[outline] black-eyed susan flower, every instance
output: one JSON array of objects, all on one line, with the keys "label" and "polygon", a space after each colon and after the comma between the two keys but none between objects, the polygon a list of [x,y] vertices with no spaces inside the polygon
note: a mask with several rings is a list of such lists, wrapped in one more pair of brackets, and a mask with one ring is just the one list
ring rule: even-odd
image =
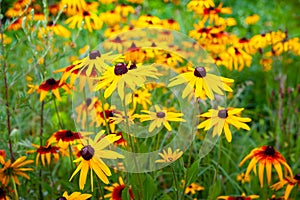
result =
[{"label": "black-eyed susan flower", "polygon": [[221,135],[222,132],[224,128],[224,130],[227,141],[230,142],[232,141],[232,134],[229,127],[230,124],[234,126],[238,129],[243,128],[241,129],[250,130],[250,127],[244,122],[249,122],[252,120],[249,118],[240,117],[241,112],[245,109],[243,108],[234,108],[230,107],[226,109],[222,107],[218,107],[218,109],[211,109],[207,112],[200,115],[200,117],[204,117],[208,118],[208,119],[200,123],[197,128],[200,129],[204,128],[205,132],[213,127],[213,132],[212,134],[214,138],[217,135]]},{"label": "black-eyed susan flower", "polygon": [[104,12],[100,14],[100,18],[103,22],[103,23],[108,25],[108,26],[112,27],[116,25],[121,23],[122,18],[119,12],[118,14],[115,10],[111,10],[111,11]]},{"label": "black-eyed susan flower", "polygon": [[223,91],[227,91],[232,92],[232,90],[228,85],[234,82],[234,80],[232,79],[221,77],[213,74],[207,73],[207,71],[204,67],[200,66],[199,66],[195,68],[196,69],[190,67],[188,68],[188,72],[186,72],[175,77],[171,79],[169,84],[168,87],[171,87],[182,84],[186,84],[185,88],[182,92],[182,98],[186,98],[189,94],[193,92],[193,91],[195,87],[195,97],[202,97],[204,93],[206,96],[212,100],[214,100],[214,92],[220,95],[224,95]]},{"label": "black-eyed susan flower", "polygon": [[115,130],[115,125],[116,125],[113,119],[111,118],[113,117],[115,112],[116,112],[116,108],[115,105],[111,105],[107,103],[106,103],[103,105],[100,101],[95,104],[95,112],[91,112],[91,118],[90,126],[94,124],[95,124],[96,127],[102,126],[106,126],[108,125],[111,132],[114,132]]},{"label": "black-eyed susan flower", "polygon": [[139,118],[141,122],[150,121],[152,121],[149,126],[148,131],[151,132],[156,128],[163,126],[169,131],[172,131],[171,125],[168,123],[172,121],[175,122],[185,122],[186,120],[182,118],[183,114],[184,113],[181,113],[171,112],[166,109],[161,109],[160,106],[156,105],[154,105],[155,110],[154,112],[149,110],[144,110],[140,111],[146,114],[136,114],[136,118]]},{"label": "black-eyed susan flower", "polygon": [[250,55],[240,48],[235,47],[231,47],[227,49],[227,51],[220,54],[220,57],[227,61],[223,64],[230,70],[234,69],[240,71],[245,67],[245,66],[250,67],[252,60],[252,56]]},{"label": "black-eyed susan flower", "polygon": [[87,29],[90,33],[91,32],[94,30],[98,30],[102,28],[103,23],[99,16],[98,16],[94,13],[92,11],[88,11],[84,10],[85,11],[78,12],[74,15],[68,18],[65,22],[65,23],[70,25],[68,26],[72,29],[74,29],[77,25],[77,28],[80,28],[82,26],[82,22],[84,22],[84,24],[83,28]]},{"label": "black-eyed susan flower", "polygon": [[245,23],[249,25],[256,24],[259,20],[260,19],[259,15],[255,14],[254,14],[250,16],[249,16],[245,19]]},{"label": "black-eyed susan flower", "polygon": [[27,171],[31,171],[34,169],[30,168],[26,168],[25,166],[34,162],[33,160],[26,160],[27,158],[26,156],[22,156],[12,163],[11,164],[11,160],[6,161],[0,170],[0,183],[1,181],[2,185],[7,186],[9,182],[9,181],[13,180],[16,184],[20,185],[20,183],[18,177],[19,176],[21,176],[27,179],[31,179],[30,178],[26,173]]},{"label": "black-eyed susan flower", "polygon": [[191,0],[187,5],[188,9],[192,10],[196,9],[200,9],[207,8],[215,7],[214,1],[212,0]]},{"label": "black-eyed susan flower", "polygon": [[157,68],[152,65],[140,65],[133,63],[126,64],[122,62],[118,62],[114,67],[107,67],[106,71],[100,76],[99,81],[95,88],[96,91],[105,88],[104,97],[106,98],[110,97],[113,91],[117,90],[119,95],[122,100],[125,96],[124,88],[129,87],[133,91],[135,91],[137,87],[143,86],[146,82],[147,78],[153,78],[157,79],[159,75]]},{"label": "black-eyed susan flower", "polygon": [[8,196],[9,192],[10,194],[11,192],[8,186],[7,187],[1,186],[0,187],[0,200],[10,200],[10,197]]},{"label": "black-eyed susan flower", "polygon": [[36,158],[36,166],[38,166],[38,165],[40,158],[43,166],[50,165],[51,161],[51,157],[53,156],[54,160],[54,162],[57,162],[59,159],[59,154],[60,148],[55,146],[50,145],[44,146],[37,145],[35,144],[31,144],[32,146],[36,148],[36,150],[28,150],[27,153],[37,153]]},{"label": "black-eyed susan flower", "polygon": [[2,33],[0,36],[0,43],[3,43],[5,45],[11,43],[12,39],[6,35],[4,33],[3,35],[3,39],[2,37]]},{"label": "black-eyed susan flower", "polygon": [[111,172],[107,165],[103,162],[102,158],[109,159],[113,159],[124,158],[124,156],[118,153],[111,150],[104,149],[114,142],[121,138],[115,134],[111,134],[103,137],[104,132],[102,131],[95,136],[94,141],[90,138],[86,140],[82,140],[83,145],[80,145],[80,153],[79,151],[80,157],[73,161],[77,163],[80,162],[75,170],[72,175],[69,181],[71,181],[76,174],[80,171],[79,184],[79,189],[83,189],[86,182],[88,172],[90,171],[91,187],[93,192],[93,172],[95,172],[99,179],[106,184],[110,183],[107,176],[111,176]]},{"label": "black-eyed susan flower", "polygon": [[109,4],[114,3],[119,1],[117,0],[98,0],[103,4]]},{"label": "black-eyed susan flower", "polygon": [[119,4],[121,5],[117,5],[115,8],[115,12],[117,12],[120,16],[125,17],[129,17],[127,16],[131,13],[132,15],[135,11],[133,7],[129,5],[123,4]]},{"label": "black-eyed susan flower", "polygon": [[102,73],[108,66],[106,63],[107,62],[112,62],[120,57],[120,54],[112,54],[112,52],[107,53],[105,54],[101,54],[98,50],[94,50],[90,52],[88,56],[80,60],[74,62],[73,64],[74,66],[71,71],[78,69],[81,71],[86,71],[86,75],[89,76],[90,76],[93,70],[95,70],[98,72]]},{"label": "black-eyed susan flower", "polygon": [[284,199],[288,199],[293,188],[297,185],[298,185],[298,191],[300,188],[300,174],[296,174],[294,177],[290,177],[288,176],[283,179],[277,183],[271,186],[272,189],[278,190],[282,188],[286,185],[285,193],[284,195]]},{"label": "black-eyed susan flower", "polygon": [[159,153],[159,156],[163,159],[159,159],[154,162],[156,163],[172,163],[174,162],[182,156],[183,152],[179,149],[177,149],[173,152],[170,146],[167,150],[166,152],[165,148],[162,153]]},{"label": "black-eyed susan flower", "polygon": [[66,83],[60,83],[60,80],[55,80],[54,78],[50,78],[48,79],[42,83],[40,85],[37,92],[40,93],[40,101],[43,101],[48,93],[51,91],[54,95],[60,102],[61,98],[60,93],[59,91],[59,88],[61,88],[65,90],[66,92],[70,94],[72,92],[70,91],[71,87]]},{"label": "black-eyed susan flower", "polygon": [[147,110],[150,105],[152,105],[152,103],[150,99],[151,97],[151,93],[149,93],[149,90],[145,88],[140,88],[142,89],[137,90],[132,93],[128,93],[125,98],[126,98],[126,102],[129,104],[132,103],[132,110],[136,110],[138,104],[141,105],[144,110]]},{"label": "black-eyed susan flower", "polygon": [[192,194],[196,194],[197,192],[205,189],[204,187],[196,183],[191,183],[190,185],[186,187],[184,193],[187,194],[191,193]]},{"label": "black-eyed susan flower", "polygon": [[[122,200],[122,191],[125,189],[126,185],[125,185],[123,180],[121,176],[119,178],[119,183],[113,183],[112,186],[105,186],[104,188],[110,192],[104,196],[104,198],[108,198],[110,200]],[[132,193],[132,189],[130,186],[129,190],[129,194],[130,200],[133,200],[134,198],[133,191]]]},{"label": "black-eyed susan flower", "polygon": [[84,132],[86,133],[80,132],[74,132],[70,130],[59,130],[55,132],[54,132],[51,137],[47,140],[47,145],[45,146],[48,146],[54,143],[58,143],[56,144],[60,147],[66,147],[69,145],[75,144],[78,140],[82,139],[83,137],[92,134],[90,133]]},{"label": "black-eyed susan flower", "polygon": [[96,116],[96,112],[98,108],[102,105],[100,101],[99,101],[97,97],[92,97],[94,98],[88,98],[75,108],[76,116],[77,114],[76,121],[78,123],[82,122],[81,123],[81,128],[84,129],[87,123],[87,119],[88,120],[90,121],[90,117],[95,116]]},{"label": "black-eyed susan flower", "polygon": [[244,171],[243,173],[238,174],[236,178],[236,180],[241,182],[243,184],[247,182],[250,182],[250,176],[245,176],[245,175]]},{"label": "black-eyed susan flower", "polygon": [[62,37],[69,38],[71,35],[70,31],[63,26],[59,24],[54,24],[53,21],[49,21],[47,24],[46,29],[44,28],[40,28],[39,33],[39,37],[41,37],[45,34],[49,34],[47,33],[53,34],[54,32],[54,34]]},{"label": "black-eyed susan flower", "polygon": [[61,9],[65,6],[66,6],[66,10],[65,11],[67,15],[73,15],[77,14],[77,13],[87,9],[87,4],[85,0],[61,0],[60,5]]},{"label": "black-eyed susan flower", "polygon": [[171,18],[170,19],[162,20],[162,25],[165,29],[166,28],[178,31],[180,30],[180,26],[178,22]]},{"label": "black-eyed susan flower", "polygon": [[68,195],[68,192],[65,191],[62,196],[57,198],[57,200],[86,200],[91,198],[93,196],[90,194],[83,194],[79,192],[73,192],[72,194]]},{"label": "black-eyed susan flower", "polygon": [[252,195],[246,196],[244,192],[241,196],[221,196],[217,197],[217,200],[220,200],[218,199],[223,200],[248,200],[257,199],[260,197],[257,195]]},{"label": "black-eyed susan flower", "polygon": [[264,168],[266,168],[267,178],[267,183],[269,184],[271,183],[272,165],[273,165],[278,175],[280,180],[283,180],[283,176],[282,169],[281,165],[284,165],[284,169],[288,170],[290,176],[294,176],[290,167],[287,163],[285,159],[279,152],[275,150],[273,146],[263,146],[259,148],[255,148],[239,163],[239,167],[240,167],[249,159],[251,159],[246,171],[245,176],[248,176],[252,169],[256,175],[256,165],[258,162],[258,167],[259,169],[258,174],[261,187],[263,187],[264,173]]},{"label": "black-eyed susan flower", "polygon": [[133,23],[135,27],[139,28],[154,27],[159,27],[157,28],[161,27],[162,29],[162,26],[160,18],[156,16],[150,15],[152,14],[148,14],[146,15],[141,15],[136,22],[131,21],[133,22],[131,23]]}]

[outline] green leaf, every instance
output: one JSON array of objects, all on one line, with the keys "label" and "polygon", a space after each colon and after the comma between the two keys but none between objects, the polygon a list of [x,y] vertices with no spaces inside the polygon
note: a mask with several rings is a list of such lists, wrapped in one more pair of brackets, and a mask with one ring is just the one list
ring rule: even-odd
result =
[{"label": "green leaf", "polygon": [[186,184],[187,186],[191,184],[191,183],[195,181],[198,176],[199,163],[199,159],[195,161],[187,171],[187,180]]},{"label": "green leaf", "polygon": [[123,189],[122,194],[122,200],[130,200],[130,196],[129,191],[130,187],[128,186],[127,186]]},{"label": "green leaf", "polygon": [[143,184],[144,190],[144,196],[145,200],[153,200],[155,195],[157,191],[157,188],[155,183],[152,177],[148,174],[147,173]]},{"label": "green leaf", "polygon": [[216,181],[213,185],[210,186],[209,191],[209,195],[207,199],[217,199],[217,195],[218,197],[221,192],[221,183],[220,181]]},{"label": "green leaf", "polygon": [[163,200],[173,200],[170,196],[165,193],[158,199]]}]

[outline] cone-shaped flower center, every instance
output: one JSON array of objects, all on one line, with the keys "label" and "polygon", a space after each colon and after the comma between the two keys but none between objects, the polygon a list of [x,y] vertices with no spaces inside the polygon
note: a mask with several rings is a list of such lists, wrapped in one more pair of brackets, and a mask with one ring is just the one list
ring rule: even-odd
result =
[{"label": "cone-shaped flower center", "polygon": [[82,148],[80,154],[81,152],[81,155],[84,159],[88,161],[88,160],[92,159],[92,158],[94,155],[94,148],[89,145],[86,146]]},{"label": "cone-shaped flower center", "polygon": [[68,137],[72,137],[73,135],[72,131],[68,130],[65,132],[65,136]]},{"label": "cone-shaped flower center", "polygon": [[163,112],[157,112],[156,115],[158,118],[164,118],[165,117],[165,113]]},{"label": "cone-shaped flower center", "polygon": [[200,67],[195,68],[194,73],[195,76],[198,77],[202,78],[206,76],[206,71],[204,67],[198,66]]},{"label": "cone-shaped flower center", "polygon": [[47,86],[48,85],[55,85],[56,84],[56,80],[52,78],[48,79],[46,81]]},{"label": "cone-shaped flower center", "polygon": [[115,75],[122,75],[127,73],[128,72],[127,65],[124,63],[117,63],[115,66],[114,71]]},{"label": "cone-shaped flower center", "polygon": [[99,51],[98,50],[94,50],[90,52],[89,57],[91,59],[96,59],[97,57],[101,57],[101,55]]},{"label": "cone-shaped flower center", "polygon": [[218,113],[218,117],[221,118],[223,118],[224,119],[228,117],[228,113],[226,109],[222,110],[221,109]]},{"label": "cone-shaped flower center", "polygon": [[68,200],[64,197],[60,197],[55,200]]},{"label": "cone-shaped flower center", "polygon": [[295,180],[300,181],[300,174],[296,174],[294,177],[294,179],[297,179]]},{"label": "cone-shaped flower center", "polygon": [[275,148],[274,150],[273,146],[267,146],[265,150],[265,154],[269,156],[273,156],[275,153]]}]

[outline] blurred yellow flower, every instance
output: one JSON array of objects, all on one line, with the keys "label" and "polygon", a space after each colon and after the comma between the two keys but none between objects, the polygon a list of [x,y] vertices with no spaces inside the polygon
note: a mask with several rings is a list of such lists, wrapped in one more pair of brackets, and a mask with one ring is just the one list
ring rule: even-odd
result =
[{"label": "blurred yellow flower", "polygon": [[72,194],[68,195],[69,194],[65,191],[62,196],[57,198],[57,200],[86,200],[91,198],[93,196],[90,194],[82,194],[79,192],[73,192]]},{"label": "blurred yellow flower", "polygon": [[174,162],[182,156],[183,152],[179,149],[176,149],[173,153],[172,150],[170,147],[166,150],[168,151],[164,150],[163,149],[163,153],[159,153],[159,156],[163,159],[159,159],[154,162],[156,163],[170,163]]},{"label": "blurred yellow flower", "polygon": [[255,14],[254,14],[250,16],[249,16],[245,19],[245,23],[249,25],[256,24],[259,20],[260,19],[259,15]]}]

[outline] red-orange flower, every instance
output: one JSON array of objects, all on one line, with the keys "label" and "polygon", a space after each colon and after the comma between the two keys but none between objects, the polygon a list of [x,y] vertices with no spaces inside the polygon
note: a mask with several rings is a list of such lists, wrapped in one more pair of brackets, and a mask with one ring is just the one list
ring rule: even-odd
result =
[{"label": "red-orange flower", "polygon": [[285,185],[287,185],[284,196],[284,200],[285,199],[287,200],[290,195],[291,192],[295,185],[298,185],[298,190],[300,190],[300,174],[296,174],[293,178],[291,177],[286,176],[288,177],[286,177],[282,180],[275,184],[271,186],[271,188],[277,190],[281,189]]},{"label": "red-orange flower", "polygon": [[70,89],[71,89],[69,85],[65,83],[60,84],[60,80],[56,80],[53,78],[49,78],[40,85],[38,89],[38,93],[40,93],[40,101],[43,101],[48,93],[49,91],[53,91],[52,92],[59,101],[61,100],[60,91],[59,93],[59,88],[61,88],[65,90],[66,92],[70,93]]},{"label": "red-orange flower", "polygon": [[31,145],[36,148],[38,149],[34,150],[30,150],[26,152],[28,153],[32,153],[36,152],[37,153],[36,160],[36,167],[38,164],[40,156],[41,158],[42,164],[44,167],[47,161],[48,166],[49,164],[50,166],[51,159],[51,155],[53,155],[54,161],[57,162],[59,158],[59,147],[51,146],[52,145],[45,146],[41,146],[34,144]]},{"label": "red-orange flower", "polygon": [[240,163],[239,166],[242,166],[245,162],[246,160],[251,159],[246,171],[245,176],[249,176],[250,171],[253,170],[256,175],[256,163],[260,164],[259,165],[259,170],[258,174],[261,187],[263,187],[264,171],[264,167],[266,167],[267,177],[267,181],[269,185],[271,181],[272,165],[273,165],[281,181],[283,178],[282,169],[281,165],[283,165],[285,169],[289,172],[292,177],[293,175],[292,171],[290,167],[283,156],[271,146],[261,146],[263,147],[253,149]]}]

